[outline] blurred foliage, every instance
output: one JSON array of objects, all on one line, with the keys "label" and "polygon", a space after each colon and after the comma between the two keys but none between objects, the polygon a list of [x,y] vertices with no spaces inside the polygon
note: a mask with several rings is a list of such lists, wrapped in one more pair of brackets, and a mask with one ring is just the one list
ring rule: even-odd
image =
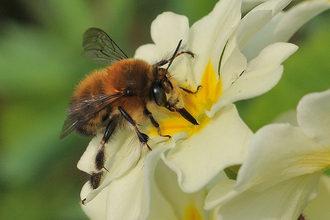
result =
[{"label": "blurred foliage", "polygon": [[[150,25],[157,15],[165,11],[171,11],[188,16],[191,25],[212,10],[216,0],[208,1],[197,0],[187,1],[166,0],[162,1],[145,0],[139,1],[117,0],[68,0],[16,0],[0,2],[0,148],[0,204],[0,219],[87,219],[80,207],[80,189],[88,177],[76,168],[76,164],[88,144],[89,139],[71,135],[63,140],[59,140],[59,135],[66,116],[65,110],[75,85],[90,71],[101,66],[84,60],[80,57],[83,31],[94,26],[105,30],[129,56],[133,56],[135,49],[140,45],[151,42],[150,33]],[[326,12],[311,21],[294,37],[294,41],[300,46],[300,50],[285,63],[285,72],[281,81],[272,91],[255,99],[239,102],[238,107],[242,118],[254,131],[273,120],[279,114],[296,106],[300,98],[307,93],[325,90],[330,87],[328,52],[330,48],[329,12]]]}]

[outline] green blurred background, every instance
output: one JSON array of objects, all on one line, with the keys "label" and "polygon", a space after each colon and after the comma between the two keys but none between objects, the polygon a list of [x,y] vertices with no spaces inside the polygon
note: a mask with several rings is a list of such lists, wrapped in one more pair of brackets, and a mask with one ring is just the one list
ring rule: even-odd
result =
[{"label": "green blurred background", "polygon": [[[139,45],[150,43],[150,25],[157,15],[165,11],[170,11],[186,15],[192,24],[211,11],[216,1],[195,0],[191,1],[165,0],[160,1],[148,0],[135,1],[119,0],[38,0],[1,0],[0,5],[0,171],[0,219],[87,219],[81,210],[79,193],[84,182],[88,180],[88,176],[76,168],[76,164],[86,147],[90,139],[75,135],[71,135],[63,140],[58,140],[62,125],[66,117],[65,112],[74,86],[90,71],[101,66],[82,59],[81,54],[82,35],[89,27],[98,27],[105,30],[129,56],[133,56],[135,50]],[[251,100],[238,102],[238,106],[241,116],[253,131],[271,122],[280,114],[290,109],[294,109],[301,98],[305,94],[330,88],[329,58],[330,44],[330,12],[325,12],[304,26],[291,40],[301,48],[285,64],[285,70],[283,78],[273,90],[266,94]]]}]

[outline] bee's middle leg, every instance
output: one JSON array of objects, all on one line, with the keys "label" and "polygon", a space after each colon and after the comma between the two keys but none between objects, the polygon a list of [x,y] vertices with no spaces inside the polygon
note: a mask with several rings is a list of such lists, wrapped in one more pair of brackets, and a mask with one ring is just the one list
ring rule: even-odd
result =
[{"label": "bee's middle leg", "polygon": [[145,106],[144,113],[147,117],[148,116],[153,126],[157,129],[157,134],[158,132],[159,136],[171,138],[171,136],[169,135],[162,135],[160,129],[159,123],[156,121],[152,115],[152,114]]},{"label": "bee's middle leg", "polygon": [[139,139],[142,144],[146,144],[148,148],[150,151],[152,150],[148,144],[149,136],[144,133],[140,132],[140,130],[138,128],[136,123],[132,118],[123,108],[119,106],[118,109],[123,117],[132,125]]}]

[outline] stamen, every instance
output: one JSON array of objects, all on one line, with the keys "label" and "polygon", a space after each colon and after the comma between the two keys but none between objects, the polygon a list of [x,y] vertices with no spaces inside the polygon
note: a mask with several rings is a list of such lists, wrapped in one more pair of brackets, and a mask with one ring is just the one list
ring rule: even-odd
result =
[{"label": "stamen", "polygon": [[[193,91],[199,91],[195,93],[189,93],[185,91],[181,91],[182,97],[183,97],[184,107],[197,121],[200,125],[193,125],[182,116],[176,112],[171,112],[167,111],[165,112],[169,117],[165,119],[159,119],[157,120],[159,124],[162,134],[170,135],[172,136],[173,134],[185,131],[190,135],[200,131],[208,122],[210,119],[205,115],[205,110],[210,110],[212,106],[216,103],[221,94],[222,90],[222,85],[221,80],[217,77],[217,73],[215,73],[213,66],[211,62],[209,62],[204,72],[201,84],[197,88],[193,88],[189,85],[182,85],[181,88],[188,88]],[[153,128],[147,134],[157,136],[157,130]]]}]

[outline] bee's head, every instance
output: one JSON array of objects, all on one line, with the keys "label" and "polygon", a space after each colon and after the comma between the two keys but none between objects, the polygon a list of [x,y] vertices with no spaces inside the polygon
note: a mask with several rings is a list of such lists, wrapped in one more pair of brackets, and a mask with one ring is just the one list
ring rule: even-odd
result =
[{"label": "bee's head", "polygon": [[167,69],[162,68],[158,68],[157,72],[158,72],[157,76],[153,82],[152,83],[151,91],[151,96],[157,105],[160,106],[168,108],[174,107],[175,108],[179,108],[183,106],[183,104],[182,97],[180,92],[180,88],[177,81],[173,78],[171,76]]},{"label": "bee's head", "polygon": [[[182,42],[182,40],[180,40],[174,53],[170,59],[160,61],[154,65],[154,80],[152,83],[151,92],[151,97],[155,102],[158,106],[162,106],[167,108],[172,111],[174,107],[174,109],[183,108],[183,102],[182,97],[180,91],[180,87],[176,79],[172,78],[168,70],[172,63],[175,58],[180,55],[185,53],[191,55],[193,58],[194,54],[190,51],[186,51],[178,52]],[[167,69],[160,67],[168,63]]]}]

